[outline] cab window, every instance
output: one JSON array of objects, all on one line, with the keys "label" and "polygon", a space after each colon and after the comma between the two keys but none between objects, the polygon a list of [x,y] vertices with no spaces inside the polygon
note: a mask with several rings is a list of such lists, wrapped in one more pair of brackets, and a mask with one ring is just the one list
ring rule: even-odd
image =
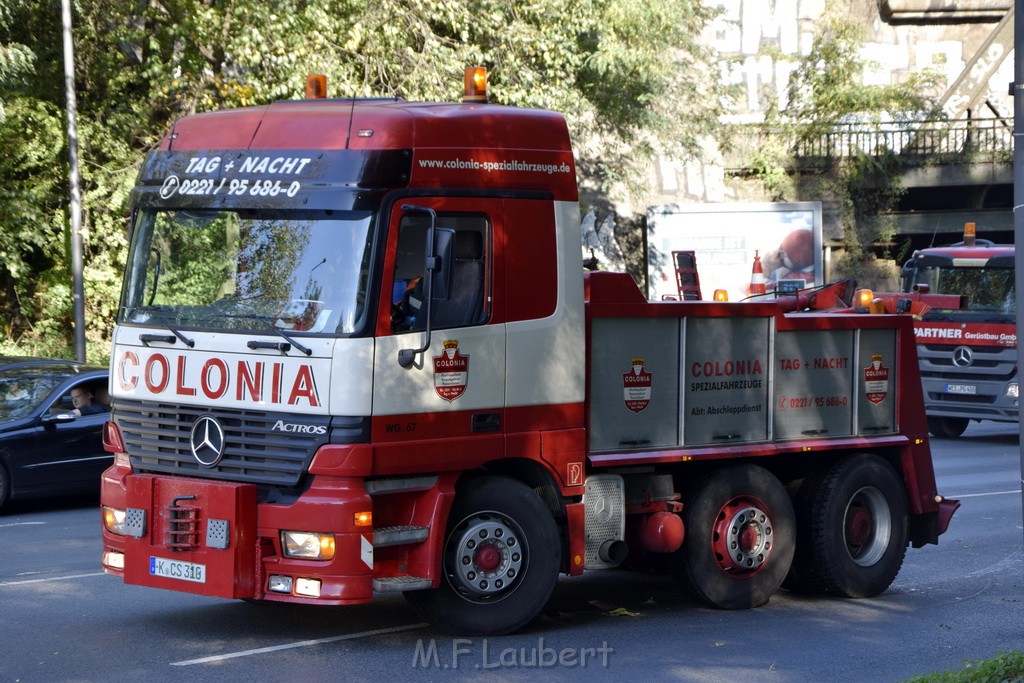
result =
[{"label": "cab window", "polygon": [[[432,329],[443,329],[483,324],[489,316],[490,297],[489,276],[489,221],[483,216],[469,215],[437,214],[437,226],[454,229],[451,290],[447,298],[435,298],[432,305]],[[426,329],[426,312],[424,270],[429,222],[428,217],[414,214],[401,218],[392,293],[392,333]]]}]

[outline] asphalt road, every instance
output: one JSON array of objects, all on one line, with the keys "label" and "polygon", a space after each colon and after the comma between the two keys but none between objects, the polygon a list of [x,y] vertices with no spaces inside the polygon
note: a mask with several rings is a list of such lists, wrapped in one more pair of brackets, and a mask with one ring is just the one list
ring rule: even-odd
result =
[{"label": "asphalt road", "polygon": [[476,678],[491,680],[621,680],[625,677],[661,681],[902,681],[913,675],[961,667],[964,660],[986,658],[1008,649],[1024,649],[1024,560],[1017,425],[972,425],[961,439],[932,441],[940,491],[964,504],[938,546],[909,550],[901,573],[889,591],[878,598],[857,601],[800,597],[780,592],[765,608],[730,613],[696,606],[684,599],[669,578],[623,571],[596,572],[561,582],[543,615],[520,634],[500,638],[459,639],[441,635],[422,622],[398,595],[367,605],[343,608],[310,608],[281,605],[254,605],[129,586],[99,572],[99,518],[95,500],[51,501],[15,504],[0,514],[0,681],[335,681],[428,680]]}]

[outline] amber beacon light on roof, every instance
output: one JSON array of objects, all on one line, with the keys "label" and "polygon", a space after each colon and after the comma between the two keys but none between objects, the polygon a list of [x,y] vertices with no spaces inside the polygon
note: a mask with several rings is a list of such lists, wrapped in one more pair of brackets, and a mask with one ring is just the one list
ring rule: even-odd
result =
[{"label": "amber beacon light on roof", "polygon": [[465,68],[464,83],[464,90],[463,101],[469,103],[485,103],[488,101],[487,90],[487,72],[486,67],[480,66],[474,66]]},{"label": "amber beacon light on roof", "polygon": [[306,76],[305,93],[306,99],[322,99],[327,97],[327,82],[326,75],[320,74],[312,74]]}]

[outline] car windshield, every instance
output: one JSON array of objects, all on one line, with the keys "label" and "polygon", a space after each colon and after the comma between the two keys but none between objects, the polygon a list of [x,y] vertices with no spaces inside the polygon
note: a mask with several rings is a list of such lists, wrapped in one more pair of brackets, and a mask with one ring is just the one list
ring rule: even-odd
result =
[{"label": "car windshield", "polygon": [[957,295],[962,297],[962,310],[985,312],[1015,313],[1015,299],[1014,270],[1010,268],[972,268],[948,266],[919,266],[906,288],[909,292],[915,284],[927,284],[930,293],[937,294]]},{"label": "car windshield", "polygon": [[29,415],[49,396],[68,374],[68,367],[58,366],[0,368],[0,421],[20,418]]},{"label": "car windshield", "polygon": [[139,213],[134,230],[120,321],[140,324],[153,323],[222,330],[255,331],[270,330],[317,333],[352,333],[360,323],[365,305],[373,215],[367,211],[180,210],[170,211],[146,210]]}]

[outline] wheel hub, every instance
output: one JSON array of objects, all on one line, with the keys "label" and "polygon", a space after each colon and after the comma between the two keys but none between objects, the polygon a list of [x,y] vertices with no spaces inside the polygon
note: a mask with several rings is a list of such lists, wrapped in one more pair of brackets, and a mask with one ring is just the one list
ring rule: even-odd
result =
[{"label": "wheel hub", "polygon": [[487,544],[478,548],[474,558],[474,563],[481,571],[488,572],[493,572],[500,564],[502,560],[502,551],[491,544]]},{"label": "wheel hub", "polygon": [[517,531],[505,518],[493,513],[479,513],[464,520],[455,530],[449,542],[449,577],[455,589],[464,596],[479,599],[494,598],[510,590],[523,570],[525,555]]},{"label": "wheel hub", "polygon": [[846,531],[848,542],[854,545],[862,545],[871,537],[873,524],[872,518],[870,512],[863,508],[858,508],[851,511],[847,518],[847,526]]},{"label": "wheel hub", "polygon": [[773,522],[761,503],[749,499],[735,499],[725,505],[718,515],[713,533],[712,540],[715,557],[722,570],[731,573],[756,573],[770,558],[774,542],[774,533]]},{"label": "wheel hub", "polygon": [[846,547],[850,557],[858,566],[871,567],[882,558],[888,547],[893,531],[889,504],[880,490],[872,486],[867,486],[860,489],[851,497],[846,509],[843,527]]}]

